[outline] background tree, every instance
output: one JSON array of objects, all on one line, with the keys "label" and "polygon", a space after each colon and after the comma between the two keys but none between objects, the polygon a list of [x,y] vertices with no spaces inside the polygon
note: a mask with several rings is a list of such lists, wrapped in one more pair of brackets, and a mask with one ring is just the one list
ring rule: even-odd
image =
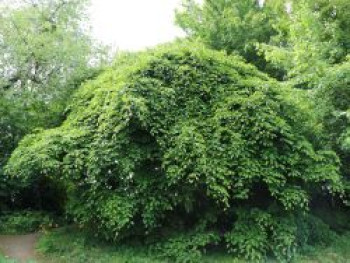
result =
[{"label": "background tree", "polygon": [[69,82],[73,78],[78,76],[89,68],[89,63],[92,58],[93,49],[91,40],[86,31],[82,26],[85,14],[87,1],[83,0],[73,0],[69,1],[59,0],[35,0],[20,7],[6,6],[1,8],[0,24],[1,46],[1,63],[0,71],[2,78],[2,88],[5,89],[25,90],[36,91],[40,90],[41,94],[47,93],[48,99],[54,98],[61,88],[66,89]]},{"label": "background tree", "polygon": [[[340,26],[344,18],[338,14],[338,9],[345,9],[344,3],[329,3],[325,6],[325,1],[310,1],[305,0],[293,2],[289,15],[282,20],[276,21],[275,28],[279,33],[270,39],[270,43],[263,43],[259,45],[267,60],[279,67],[283,68],[287,73],[285,80],[287,80],[296,87],[303,88],[311,88],[316,87],[323,76],[330,68],[331,66],[344,60],[347,48],[343,30]],[[338,21],[337,15],[340,17]]]},{"label": "background tree", "polygon": [[263,2],[255,0],[206,0],[201,4],[194,0],[185,0],[183,3],[183,8],[177,12],[177,24],[184,29],[190,37],[198,38],[212,48],[220,50],[226,50],[229,54],[234,53],[241,55],[249,62],[255,65],[260,69],[280,78],[283,76],[283,73],[267,64],[265,58],[258,52],[257,43],[269,43],[271,37],[278,33],[273,25],[278,21],[282,20],[286,14],[284,5],[284,1],[275,0]]},{"label": "background tree", "polygon": [[[92,77],[97,73],[104,62],[105,56],[105,48],[97,48],[94,41],[89,34],[86,12],[88,1],[82,0],[32,0],[16,2],[9,1],[0,5],[0,101],[3,107],[0,111],[0,128],[1,132],[0,145],[0,175],[3,179],[1,172],[2,167],[22,136],[39,128],[46,128],[57,126],[64,118],[64,111],[67,102],[74,91],[84,80]],[[13,192],[13,189],[5,188]]]}]

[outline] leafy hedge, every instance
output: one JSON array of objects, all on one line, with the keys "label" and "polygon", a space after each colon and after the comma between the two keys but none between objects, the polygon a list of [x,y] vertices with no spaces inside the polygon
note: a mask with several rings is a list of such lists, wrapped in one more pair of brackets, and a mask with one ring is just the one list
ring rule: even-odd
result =
[{"label": "leafy hedge", "polygon": [[[77,223],[92,230],[106,239],[116,241],[136,239],[151,245],[155,249],[162,250],[167,257],[181,255],[181,261],[195,261],[206,248],[221,245],[231,252],[256,260],[261,260],[274,250],[278,258],[290,258],[298,245],[298,230],[301,226],[291,217],[306,210],[314,192],[332,193],[342,192],[341,178],[338,173],[338,159],[333,152],[314,146],[312,140],[315,130],[311,115],[306,110],[302,96],[270,79],[240,58],[204,48],[202,45],[187,42],[160,47],[156,50],[120,58],[117,65],[106,71],[97,79],[88,83],[76,93],[74,103],[69,107],[67,120],[60,127],[27,136],[12,155],[7,167],[7,173],[22,182],[23,186],[33,184],[44,176],[65,184],[68,196],[67,210]],[[274,248],[268,240],[273,240]]]}]

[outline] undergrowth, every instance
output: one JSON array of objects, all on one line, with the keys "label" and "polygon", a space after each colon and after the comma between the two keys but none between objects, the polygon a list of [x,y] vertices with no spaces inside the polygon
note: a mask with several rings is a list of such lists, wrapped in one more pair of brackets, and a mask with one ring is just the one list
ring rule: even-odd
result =
[{"label": "undergrowth", "polygon": [[51,228],[57,226],[56,220],[50,215],[44,212],[36,211],[20,211],[16,212],[2,212],[0,215],[0,234],[23,234],[36,232],[40,230]]},{"label": "undergrowth", "polygon": [[[118,246],[99,241],[92,236],[75,228],[70,227],[55,230],[44,234],[38,245],[38,250],[45,258],[44,262],[63,263],[78,263],[82,262],[87,263],[93,263],[152,263],[185,262],[193,262],[191,259],[181,258],[176,259],[178,260],[162,258],[162,255],[139,244],[133,244]],[[298,255],[289,261],[284,262],[299,263],[317,262],[318,263],[340,263],[347,262],[350,257],[350,231],[345,234],[339,235],[328,245],[324,245],[310,246],[308,250],[304,250],[302,255]],[[222,251],[211,251],[204,255],[199,262],[208,263],[243,263],[252,261],[237,258]],[[275,259],[268,258],[261,261],[253,261],[256,262],[263,262],[272,263],[283,262]]]},{"label": "undergrowth", "polygon": [[[48,232],[41,238],[37,246],[38,252],[44,255],[46,260],[45,262],[64,263],[78,263],[82,262],[87,263],[143,263],[162,263],[175,262],[174,259],[164,259],[160,253],[153,249],[147,249],[147,247],[139,244],[132,244],[116,246],[100,241],[90,235],[75,228],[70,227],[68,228],[63,228]],[[201,262],[209,263],[213,262],[228,263],[235,263],[246,262],[234,258],[233,256],[218,253],[202,257]],[[189,259],[183,258],[176,261],[178,262],[193,262]]]}]

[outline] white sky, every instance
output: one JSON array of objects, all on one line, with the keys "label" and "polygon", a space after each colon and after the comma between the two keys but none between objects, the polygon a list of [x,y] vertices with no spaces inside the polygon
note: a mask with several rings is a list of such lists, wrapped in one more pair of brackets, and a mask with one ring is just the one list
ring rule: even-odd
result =
[{"label": "white sky", "polygon": [[172,40],[179,36],[185,35],[179,28],[174,25],[174,17],[175,9],[181,6],[181,0],[92,0],[91,15],[91,20],[94,36],[105,44],[111,45],[115,48],[123,50],[139,50],[147,47],[151,47],[160,43],[167,42]]}]

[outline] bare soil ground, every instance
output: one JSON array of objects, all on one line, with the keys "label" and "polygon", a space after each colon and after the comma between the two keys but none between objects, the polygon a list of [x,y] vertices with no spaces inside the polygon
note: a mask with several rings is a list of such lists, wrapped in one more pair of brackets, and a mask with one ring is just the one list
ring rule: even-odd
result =
[{"label": "bare soil ground", "polygon": [[18,260],[18,262],[26,262],[29,260],[34,260],[38,258],[35,252],[35,246],[39,238],[39,234],[29,234],[27,235],[14,235],[16,236],[8,235],[0,235],[0,250],[4,256],[14,259]]}]

